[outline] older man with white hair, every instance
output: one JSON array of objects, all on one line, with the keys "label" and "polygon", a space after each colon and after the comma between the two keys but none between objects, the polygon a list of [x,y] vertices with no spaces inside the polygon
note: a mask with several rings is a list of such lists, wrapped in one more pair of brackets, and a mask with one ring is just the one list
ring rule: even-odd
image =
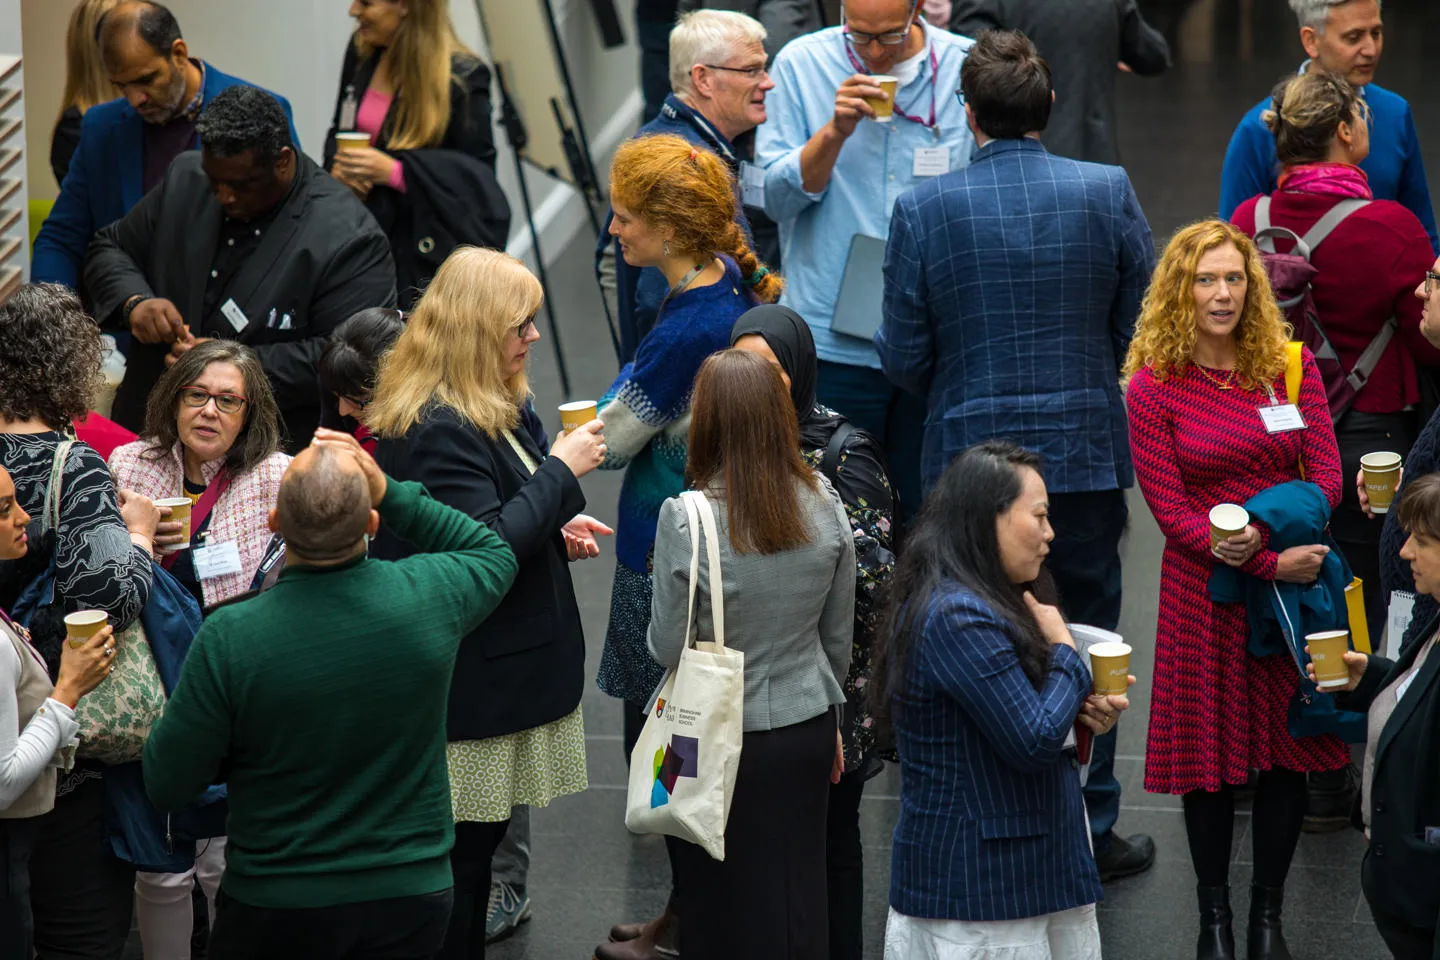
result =
[{"label": "older man with white hair", "polygon": [[[641,128],[637,137],[671,133],[718,155],[742,181],[749,164],[743,164],[734,146],[735,139],[766,121],[765,95],[774,87],[767,71],[766,30],[757,20],[736,11],[699,10],[681,15],[670,35],[670,81],[672,89],[656,118]],[[613,211],[606,215],[597,243],[596,270],[603,292],[613,275],[623,363],[631,360],[640,341],[653,326],[669,285],[658,268],[639,269],[626,264],[608,230]],[[759,191],[747,192],[745,202],[755,207],[764,205]],[[737,205],[737,221],[748,237],[751,231],[743,212]]]},{"label": "older man with white hair", "polygon": [[[1440,254],[1440,242],[1411,108],[1405,99],[1373,82],[1384,44],[1381,0],[1288,0],[1298,18],[1301,43],[1309,58],[1300,68],[1302,72],[1314,65],[1346,79],[1363,96],[1371,114],[1370,154],[1360,165],[1367,175],[1374,199],[1399,201],[1420,219],[1436,252]],[[1268,96],[1244,116],[1231,139],[1223,166],[1219,214],[1228,219],[1239,205],[1253,196],[1272,193],[1277,187],[1275,139],[1261,119],[1261,113],[1272,105]]]}]

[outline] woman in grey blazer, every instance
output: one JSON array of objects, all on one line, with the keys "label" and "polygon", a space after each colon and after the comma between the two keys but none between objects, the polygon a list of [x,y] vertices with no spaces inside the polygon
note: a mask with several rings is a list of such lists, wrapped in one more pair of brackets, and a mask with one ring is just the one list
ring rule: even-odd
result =
[{"label": "woman in grey blazer", "polygon": [[[726,645],[745,652],[744,740],[725,837],[725,861],[713,861],[700,847],[684,842],[678,858],[682,954],[687,960],[744,957],[748,960],[825,960],[828,956],[825,831],[828,788],[844,770],[835,708],[842,703],[853,638],[855,559],[850,524],[836,492],[800,458],[797,419],[780,374],[762,358],[734,349],[713,355],[702,366],[694,388],[687,480],[716,506],[726,619]],[[654,555],[654,592],[648,644],[659,663],[674,668],[690,638],[685,635],[692,535],[681,499],[673,497],[662,506]],[[699,571],[695,640],[713,640],[708,569]]]}]

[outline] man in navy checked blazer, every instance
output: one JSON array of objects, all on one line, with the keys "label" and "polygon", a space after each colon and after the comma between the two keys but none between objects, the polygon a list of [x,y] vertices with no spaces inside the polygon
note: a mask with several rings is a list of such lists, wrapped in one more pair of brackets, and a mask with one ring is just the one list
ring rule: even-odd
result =
[{"label": "man in navy checked blazer", "polygon": [[[1054,99],[1050,69],[1029,39],[1015,30],[983,33],[961,68],[961,92],[977,147],[969,166],[928,181],[897,200],[885,255],[884,321],[875,339],[884,371],[899,387],[927,398],[922,474],[927,491],[957,454],[982,440],[1008,439],[1043,455],[1055,538],[1047,561],[1070,620],[1113,630],[1119,623],[1121,592],[1119,545],[1128,517],[1123,490],[1134,483],[1119,374],[1155,259],[1152,235],[1124,169],[1054,157],[1040,143]],[[1154,842],[1143,834],[1124,839],[1114,834],[1121,788],[1113,773],[1114,731],[1095,742],[1086,798],[1102,880],[1138,873],[1154,863]]]}]

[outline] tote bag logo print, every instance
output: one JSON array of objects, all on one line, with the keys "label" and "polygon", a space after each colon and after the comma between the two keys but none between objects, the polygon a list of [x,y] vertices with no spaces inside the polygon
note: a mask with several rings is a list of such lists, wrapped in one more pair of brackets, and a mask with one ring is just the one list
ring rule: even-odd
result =
[{"label": "tote bag logo print", "polygon": [[678,735],[673,735],[669,744],[662,750],[657,750],[654,757],[654,781],[651,793],[651,809],[667,804],[679,778],[694,778],[698,777],[700,744],[697,738]]}]

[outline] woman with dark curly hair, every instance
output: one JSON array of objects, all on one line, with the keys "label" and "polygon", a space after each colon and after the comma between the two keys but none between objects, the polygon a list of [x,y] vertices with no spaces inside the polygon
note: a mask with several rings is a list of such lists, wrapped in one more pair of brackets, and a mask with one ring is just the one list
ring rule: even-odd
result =
[{"label": "woman with dark curly hair", "polygon": [[[152,581],[151,558],[159,511],[148,498],[116,491],[105,461],[85,443],[69,445],[60,476],[58,530],[47,529],[44,506],[55,459],[69,439],[69,424],[88,411],[99,379],[101,352],[98,330],[72,291],[57,284],[26,284],[0,306],[0,462],[13,478],[18,506],[33,517],[30,558],[0,573],[0,606],[9,609],[19,592],[55,559],[55,605],[65,610],[104,609],[117,634],[136,619],[148,598]],[[55,809],[38,819],[30,872],[36,947],[41,956],[118,957],[130,930],[134,868],[112,856],[104,830],[104,766],[86,761],[58,781]],[[48,610],[31,621],[32,638],[55,676],[65,629]]]}]

